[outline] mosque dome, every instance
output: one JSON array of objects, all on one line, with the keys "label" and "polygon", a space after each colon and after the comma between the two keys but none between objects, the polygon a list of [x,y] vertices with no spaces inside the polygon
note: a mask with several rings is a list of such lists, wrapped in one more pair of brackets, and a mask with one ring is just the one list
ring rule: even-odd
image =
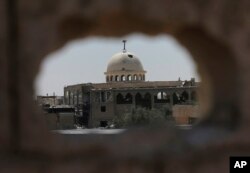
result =
[{"label": "mosque dome", "polygon": [[141,81],[145,81],[145,76],[146,72],[143,67],[141,62],[137,56],[132,53],[126,51],[125,46],[126,40],[123,40],[124,44],[124,48],[122,52],[117,53],[112,56],[109,62],[107,67],[107,71],[104,73],[106,76],[106,82],[126,82]]},{"label": "mosque dome", "polygon": [[144,71],[142,64],[138,58],[138,57],[133,54],[134,53],[126,52],[119,52],[121,53],[116,53],[116,54],[112,56],[108,64],[107,68],[107,72],[124,71]]}]

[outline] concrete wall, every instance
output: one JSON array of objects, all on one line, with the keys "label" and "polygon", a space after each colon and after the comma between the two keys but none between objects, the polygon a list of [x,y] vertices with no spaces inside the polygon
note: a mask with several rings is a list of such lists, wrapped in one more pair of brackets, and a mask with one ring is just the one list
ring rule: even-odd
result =
[{"label": "concrete wall", "polygon": [[[0,173],[19,172],[108,172],[172,172],[179,173],[183,172],[202,173],[216,172],[225,173],[229,172],[229,156],[236,155],[250,155],[250,142],[249,135],[250,111],[249,107],[250,99],[250,57],[250,29],[249,16],[250,6],[248,0],[231,1],[227,0],[209,0],[205,1],[189,0],[150,0],[146,1],[136,0],[85,1],[73,0],[69,1],[61,0],[38,0],[34,1],[20,0],[1,0],[0,5],[0,17],[1,21],[0,34],[0,54],[0,142],[1,159],[0,161]],[[135,32],[140,32],[148,35],[152,35],[168,33],[173,35],[179,42],[187,48],[196,62],[203,81],[202,101],[207,104],[202,110],[206,117],[201,123],[186,135],[173,129],[145,130],[129,131],[122,135],[115,137],[103,138],[89,137],[72,139],[49,133],[46,129],[45,120],[35,107],[33,100],[33,83],[44,57],[59,48],[72,39],[95,35],[110,36],[121,36]]]},{"label": "concrete wall", "polygon": [[74,123],[75,125],[74,117],[74,113],[60,113],[56,114],[52,113],[47,113],[49,114],[45,114],[44,117],[46,121],[46,124],[49,130],[53,130],[68,129],[73,129],[75,128]]},{"label": "concrete wall", "polygon": [[[113,118],[115,113],[114,110],[114,106],[113,102],[107,102],[105,103],[92,103],[91,108],[92,108],[92,112],[91,112],[94,125],[94,127],[98,127],[100,123],[100,121],[111,121]],[[103,112],[101,110],[101,106],[104,106],[106,110],[107,111]]]}]

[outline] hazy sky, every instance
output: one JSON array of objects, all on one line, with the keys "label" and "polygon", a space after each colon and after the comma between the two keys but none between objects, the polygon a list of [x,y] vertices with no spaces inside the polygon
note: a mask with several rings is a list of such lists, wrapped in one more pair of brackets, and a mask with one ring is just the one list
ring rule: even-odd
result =
[{"label": "hazy sky", "polygon": [[107,65],[112,55],[118,52],[121,52],[123,48],[122,40],[126,38],[127,42],[126,47],[128,51],[133,53],[138,56],[141,61],[144,68],[147,72],[146,76],[146,80],[152,81],[177,80],[180,76],[182,80],[188,80],[192,77],[198,78],[196,71],[196,67],[188,51],[183,47],[172,37],[168,35],[162,35],[151,37],[137,34],[133,34],[122,38],[111,38],[93,37],[72,41],[59,50],[47,56],[43,63],[39,74],[35,83],[35,87],[37,95],[45,95],[47,94],[52,95],[54,91],[58,95],[63,95],[63,87],[69,85],[92,82],[90,83],[98,83],[105,82],[105,77],[104,72],[106,71]]}]

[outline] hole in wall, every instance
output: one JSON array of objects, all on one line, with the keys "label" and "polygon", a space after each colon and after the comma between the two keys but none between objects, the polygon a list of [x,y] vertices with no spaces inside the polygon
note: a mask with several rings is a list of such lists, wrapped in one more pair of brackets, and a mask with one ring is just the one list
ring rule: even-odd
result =
[{"label": "hole in wall", "polygon": [[[73,129],[77,127],[94,128],[103,127],[104,123],[106,124],[105,128],[123,128],[124,126],[119,123],[125,119],[114,119],[122,116],[130,117],[139,114],[144,116],[154,116],[154,114],[159,114],[172,115],[167,118],[178,125],[190,125],[196,122],[197,119],[201,118],[199,112],[200,102],[199,104],[198,90],[201,80],[200,76],[196,73],[196,66],[189,52],[175,40],[172,36],[166,35],[161,35],[154,37],[148,37],[138,34],[126,36],[127,44],[128,58],[134,61],[136,57],[141,61],[145,75],[139,72],[135,72],[123,67],[126,74],[119,72],[103,74],[107,72],[107,66],[110,62],[110,57],[118,52],[122,52],[122,46],[121,39],[108,38],[89,38],[82,40],[76,40],[69,43],[60,50],[49,55],[42,64],[41,71],[36,81],[37,105],[43,105],[47,109],[54,106],[59,108],[47,111],[45,118],[50,129]],[[82,92],[87,87],[92,87],[92,91]],[[123,60],[125,64],[132,63],[125,58]],[[120,82],[124,82],[129,86],[122,86]],[[109,83],[109,88],[105,87],[104,83]],[[54,116],[47,114],[54,113]],[[60,116],[60,112],[65,112]],[[88,98],[92,101],[87,102]],[[133,125],[134,122],[129,122]]]}]

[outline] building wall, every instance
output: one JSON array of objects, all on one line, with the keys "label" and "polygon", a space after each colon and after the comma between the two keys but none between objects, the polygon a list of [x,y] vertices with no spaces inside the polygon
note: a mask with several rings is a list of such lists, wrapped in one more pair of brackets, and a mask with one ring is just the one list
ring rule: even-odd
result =
[{"label": "building wall", "polygon": [[74,117],[74,113],[47,113],[49,114],[45,114],[44,116],[46,123],[47,126],[49,130],[56,130],[69,129],[73,129],[75,128],[74,123],[75,125]]},{"label": "building wall", "polygon": [[[188,100],[185,100],[185,102],[175,104],[196,104],[197,101],[191,100],[191,93],[195,91],[198,88],[168,88],[158,89],[160,88],[152,89],[153,88],[145,89],[138,89],[140,88],[129,89],[123,88],[125,89],[115,89],[105,90],[91,91],[91,98],[90,102],[91,106],[90,119],[89,123],[90,127],[97,127],[100,125],[100,121],[108,121],[108,124],[112,123],[113,118],[116,116],[122,116],[126,113],[131,112],[134,108],[142,106],[136,101],[136,95],[139,94],[144,98],[148,93],[151,98],[146,102],[150,104],[143,105],[145,106],[150,105],[150,109],[154,108],[159,109],[166,108],[172,111],[172,107],[174,103],[173,100],[173,93],[183,93],[184,91],[190,95]],[[123,102],[125,103],[120,103],[117,99],[118,95],[122,95],[124,100],[129,93],[132,97],[132,101],[129,103]],[[160,93],[165,94],[166,98],[158,98]],[[105,112],[101,112],[101,107],[105,107]],[[107,93],[110,93],[110,97],[108,99]],[[167,98],[169,100],[162,100]],[[184,118],[187,115],[185,114]]]},{"label": "building wall", "polygon": [[[69,86],[64,88],[64,99],[66,104],[73,105],[78,109],[85,110],[84,105],[90,104],[89,111],[82,116],[88,116],[88,127],[98,127],[101,121],[106,121],[110,124],[115,116],[121,116],[126,113],[131,112],[133,108],[140,107],[146,107],[160,109],[164,107],[172,111],[172,106],[178,104],[196,104],[197,100],[192,93],[197,93],[197,86],[193,86],[191,85],[183,87],[157,87],[157,85],[153,88],[147,88],[147,83],[140,84],[146,88],[124,88],[120,87],[119,89],[95,89],[96,84],[81,84]],[[136,100],[137,95],[140,95],[142,99],[146,99],[146,95],[150,97],[146,100],[148,101],[142,100],[140,101]],[[129,104],[125,101],[130,94],[132,100]],[[119,94],[123,100],[121,104],[117,99]],[[184,84],[188,84],[187,80]],[[177,96],[179,100],[176,101]],[[112,86],[112,84],[109,85]]]},{"label": "building wall", "polygon": [[[114,106],[113,102],[108,102],[106,103],[92,103],[91,108],[92,108],[91,111],[92,109],[91,115],[93,116],[91,116],[93,124],[94,127],[98,127],[100,125],[100,121],[107,121],[111,122],[111,121],[113,118],[115,114],[114,110],[115,104]],[[102,110],[103,108],[103,112]],[[105,112],[104,110],[105,108]]]},{"label": "building wall", "polygon": [[44,105],[48,105],[52,106],[61,105],[63,104],[63,97],[61,96],[37,96],[36,103],[41,106]]},{"label": "building wall", "polygon": [[199,110],[199,106],[197,105],[174,105],[172,109],[173,113],[173,118],[174,116],[177,125],[183,125],[190,124],[194,119],[198,119],[199,118],[198,116]]}]

